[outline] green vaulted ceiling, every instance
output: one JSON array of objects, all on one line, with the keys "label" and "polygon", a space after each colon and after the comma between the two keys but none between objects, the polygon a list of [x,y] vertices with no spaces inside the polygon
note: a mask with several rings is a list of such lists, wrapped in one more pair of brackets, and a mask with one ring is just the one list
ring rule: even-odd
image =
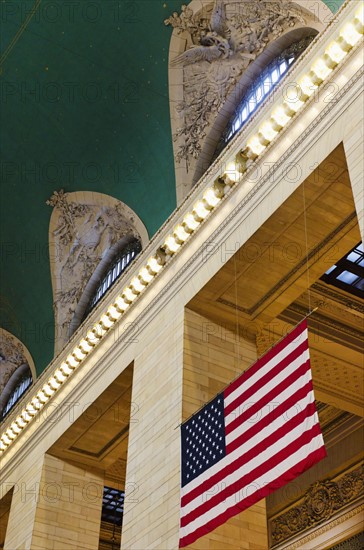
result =
[{"label": "green vaulted ceiling", "polygon": [[[4,0],[0,3],[1,15],[1,248],[1,266],[0,325],[14,334],[27,346],[33,357],[39,374],[53,357],[54,325],[48,245],[48,229],[52,209],[45,204],[53,191],[62,188],[67,192],[84,190],[102,192],[122,200],[138,214],[152,236],[173,210],[176,204],[168,93],[168,54],[171,31],[162,21],[174,11],[180,11],[181,2],[176,0]],[[335,11],[343,1],[326,0],[330,10]]]}]

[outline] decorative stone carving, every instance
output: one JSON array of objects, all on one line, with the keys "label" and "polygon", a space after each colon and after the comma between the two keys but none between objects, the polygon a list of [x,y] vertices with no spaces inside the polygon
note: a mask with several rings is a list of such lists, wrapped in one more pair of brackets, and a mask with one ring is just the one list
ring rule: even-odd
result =
[{"label": "decorative stone carving", "polygon": [[56,352],[61,346],[67,339],[67,331],[79,299],[90,277],[108,249],[126,235],[131,235],[145,244],[148,238],[145,228],[134,212],[121,202],[99,193],[66,193],[62,190],[54,192],[47,204],[54,208],[53,227],[50,231],[51,250],[50,254],[53,271],[52,276],[54,296],[54,305],[57,335],[56,340]]},{"label": "decorative stone carving", "polygon": [[27,362],[25,349],[21,342],[18,340],[11,334],[3,329],[0,329],[0,393],[2,393],[7,383],[12,375],[17,369],[19,367]]},{"label": "decorative stone carving", "polygon": [[329,519],[341,509],[364,494],[364,465],[362,464],[334,481],[330,480],[315,482],[308,490],[300,503],[296,506],[281,514],[270,522],[270,529],[272,546],[276,545],[305,530]]},{"label": "decorative stone carving", "polygon": [[299,23],[306,23],[301,11],[288,0],[279,1],[243,0],[215,0],[215,2],[194,13],[190,7],[183,4],[181,14],[175,13],[163,22],[174,28],[176,33],[186,40],[187,50],[171,60],[171,66],[180,67],[183,72],[183,100],[177,103],[175,108],[176,114],[180,121],[173,138],[177,145],[176,160],[179,164],[184,159],[188,170],[192,158],[198,158],[207,128],[236,85],[242,74],[256,57],[263,52],[267,45],[287,30]]}]

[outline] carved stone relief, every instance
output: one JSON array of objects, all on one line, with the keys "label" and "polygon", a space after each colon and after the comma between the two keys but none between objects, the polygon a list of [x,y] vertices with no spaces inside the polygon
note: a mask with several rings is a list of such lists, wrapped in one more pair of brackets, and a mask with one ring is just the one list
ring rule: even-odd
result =
[{"label": "carved stone relief", "polygon": [[23,344],[13,335],[4,329],[0,327],[0,394],[2,393],[6,385],[11,377],[18,368],[24,364],[28,364],[32,372],[33,378],[35,378],[35,372],[34,365],[29,353]]},{"label": "carved stone relief", "polygon": [[[182,5],[180,14],[175,12],[163,22],[174,29],[174,35],[178,40],[180,54],[171,45],[170,69],[171,115],[176,167],[183,166],[190,179],[193,166],[201,153],[204,141],[209,130],[228,97],[233,92],[246,69],[268,46],[283,34],[297,27],[313,26],[310,12],[290,0],[215,0],[209,3],[200,3],[192,2],[188,5]],[[179,199],[183,198],[178,191]],[[177,94],[178,85],[181,88]]]},{"label": "carved stone relief", "polygon": [[53,208],[50,230],[50,250],[56,330],[56,338],[55,351],[59,351],[68,338],[68,328],[73,316],[77,304],[90,277],[109,248],[119,241],[123,236],[130,235],[140,240],[143,246],[148,240],[147,230],[133,211],[120,201],[99,193],[66,193],[61,190],[53,193],[47,204]]},{"label": "carved stone relief", "polygon": [[364,495],[364,465],[362,464],[351,471],[334,480],[319,481],[314,483],[308,490],[299,504],[284,512],[269,522],[269,527],[272,547],[286,540],[303,531],[331,518],[340,510],[360,497]]}]

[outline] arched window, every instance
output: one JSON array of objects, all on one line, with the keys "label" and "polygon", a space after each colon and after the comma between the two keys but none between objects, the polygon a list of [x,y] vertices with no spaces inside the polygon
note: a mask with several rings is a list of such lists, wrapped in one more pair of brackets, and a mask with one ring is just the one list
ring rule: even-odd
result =
[{"label": "arched window", "polygon": [[83,320],[85,319],[106,293],[109,289],[117,280],[132,262],[141,250],[141,244],[139,240],[135,239],[132,242],[128,243],[110,263],[107,271],[100,282],[84,313]]},{"label": "arched window", "polygon": [[28,365],[24,364],[15,371],[9,380],[2,393],[0,405],[0,417],[2,421],[11,411],[18,401],[31,385],[33,381],[32,373]]},{"label": "arched window", "polygon": [[91,276],[84,290],[75,310],[69,329],[69,337],[73,334],[78,327],[87,317],[100,301],[107,292],[121,276],[133,261],[142,249],[142,244],[140,240],[130,235],[124,237],[109,249]]},{"label": "arched window", "polygon": [[213,159],[214,161],[225,147],[249,119],[263,101],[267,98],[284,76],[292,65],[313,40],[315,36],[308,36],[287,48],[267,66],[250,86],[244,94],[235,111],[233,116],[228,123],[214,154]]}]

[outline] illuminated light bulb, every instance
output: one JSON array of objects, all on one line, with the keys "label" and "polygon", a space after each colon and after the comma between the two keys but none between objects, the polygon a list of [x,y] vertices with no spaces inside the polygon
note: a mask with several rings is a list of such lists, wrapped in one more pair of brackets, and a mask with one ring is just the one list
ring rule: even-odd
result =
[{"label": "illuminated light bulb", "polygon": [[45,384],[42,389],[43,393],[49,397],[50,397],[56,392],[48,385],[50,384]]},{"label": "illuminated light bulb", "polygon": [[264,146],[264,147],[268,146],[271,140],[270,139],[266,139],[268,138],[260,132],[258,132],[257,136],[260,144]]},{"label": "illuminated light bulb", "polygon": [[364,4],[362,3],[360,3],[360,7],[358,9],[355,13],[355,18],[357,18],[363,25],[364,23]]},{"label": "illuminated light bulb", "polygon": [[33,405],[30,403],[25,407],[25,411],[32,417],[34,417],[37,413],[37,409],[35,409]]},{"label": "illuminated light bulb", "polygon": [[106,333],[107,332],[100,322],[98,323],[96,323],[93,328],[92,331],[96,338],[97,338],[100,340]]},{"label": "illuminated light bulb", "polygon": [[66,359],[67,364],[73,369],[77,367],[79,363],[72,355],[69,355]]},{"label": "illuminated light bulb", "polygon": [[3,451],[7,448],[7,446],[1,439],[0,441],[0,450]]},{"label": "illuminated light bulb", "polygon": [[131,302],[134,301],[137,296],[136,295],[132,290],[130,287],[126,287],[123,292],[122,297],[123,299],[129,301],[127,302]]},{"label": "illuminated light bulb", "polygon": [[352,48],[351,44],[348,43],[343,37],[344,36],[339,36],[336,40],[336,42],[341,49],[347,54]]},{"label": "illuminated light bulb", "polygon": [[122,314],[121,313],[115,306],[110,306],[107,311],[107,315],[113,319],[115,321],[120,318]]},{"label": "illuminated light bulb", "polygon": [[204,201],[211,207],[213,208],[220,202],[221,198],[217,195],[218,189],[215,190],[215,189],[211,187],[206,190],[203,196]]},{"label": "illuminated light bulb", "polygon": [[313,84],[317,86],[320,86],[322,83],[324,79],[323,77],[318,75],[317,73],[312,70],[309,71],[308,76]]},{"label": "illuminated light bulb", "polygon": [[10,426],[12,430],[15,434],[19,434],[21,431],[21,430],[18,425],[14,422]]},{"label": "illuminated light bulb", "polygon": [[120,296],[116,298],[115,303],[118,308],[123,312],[129,307],[129,304],[125,302],[121,296]]},{"label": "illuminated light bulb", "polygon": [[153,279],[154,277],[146,267],[145,267],[140,270],[139,275],[142,281],[146,284],[150,283]]},{"label": "illuminated light bulb", "polygon": [[148,260],[147,265],[147,266],[153,274],[157,274],[162,268],[162,266],[160,262],[157,258],[153,257],[152,257]]},{"label": "illuminated light bulb", "polygon": [[266,121],[259,127],[259,132],[270,142],[278,135],[278,131],[277,131],[272,127],[272,123],[270,121]]},{"label": "illuminated light bulb", "polygon": [[197,201],[193,208],[193,213],[196,219],[201,220],[201,221],[205,219],[209,213],[209,210],[205,208],[205,207],[202,201]]},{"label": "illuminated light bulb", "polygon": [[357,17],[356,16],[353,22],[353,25],[356,31],[360,34],[364,34],[364,25],[362,21]]},{"label": "illuminated light bulb", "polygon": [[183,223],[183,224],[187,231],[191,233],[199,226],[199,222],[197,221],[192,213],[188,213],[184,216]]},{"label": "illuminated light bulb", "polygon": [[332,70],[336,67],[338,63],[331,58],[326,52],[322,57],[322,59],[325,65],[331,70]]},{"label": "illuminated light bulb", "polygon": [[28,423],[29,422],[30,422],[32,418],[27,411],[22,411],[21,416],[24,420],[24,421]]},{"label": "illuminated light bulb", "polygon": [[285,112],[291,112],[294,113],[290,116],[293,116],[304,104],[304,102],[300,100],[293,101],[287,100],[283,103],[285,110]]},{"label": "illuminated light bulb", "polygon": [[15,421],[18,426],[22,429],[23,428],[26,426],[26,423],[20,415],[19,417],[17,417]]},{"label": "illuminated light bulb", "polygon": [[64,374],[60,369],[57,369],[54,374],[54,377],[56,381],[62,384],[67,378]]},{"label": "illuminated light bulb", "polygon": [[48,400],[49,399],[41,389],[37,394],[36,396],[41,403],[45,404]]},{"label": "illuminated light bulb", "polygon": [[256,135],[252,136],[249,140],[248,139],[247,146],[253,154],[254,156],[258,156],[263,152],[266,147],[266,146],[261,144],[259,137]]},{"label": "illuminated light bulb", "polygon": [[169,235],[166,239],[164,243],[163,247],[165,247],[167,253],[170,254],[174,254],[180,247],[181,246],[172,235]]},{"label": "illuminated light bulb", "polygon": [[61,385],[61,383],[53,376],[48,382],[48,383],[52,389],[57,390]]},{"label": "illuminated light bulb", "polygon": [[189,238],[189,234],[182,225],[180,225],[180,224],[176,226],[174,230],[174,234],[175,238],[177,238],[179,242],[183,243],[184,242]]},{"label": "illuminated light bulb", "polygon": [[73,356],[75,356],[76,360],[82,361],[86,356],[86,354],[79,345],[73,350]]},{"label": "illuminated light bulb", "polygon": [[318,58],[314,63],[311,68],[312,70],[318,78],[322,81],[332,72],[332,68],[328,67],[323,58]]},{"label": "illuminated light bulb", "polygon": [[144,289],[146,287],[142,283],[138,277],[134,277],[131,282],[131,286],[134,292],[137,293],[141,293]]},{"label": "illuminated light bulb", "polygon": [[88,354],[91,350],[92,352],[93,347],[91,344],[91,343],[84,339],[82,339],[79,344],[80,349],[86,354]]},{"label": "illuminated light bulb", "polygon": [[12,440],[14,440],[16,437],[16,433],[13,432],[11,428],[8,428],[6,432],[5,431],[5,435]]},{"label": "illuminated light bulb", "polygon": [[328,47],[325,52],[325,56],[326,55],[336,64],[338,64],[347,54],[348,53],[341,48],[340,47],[337,42],[332,42]]},{"label": "illuminated light bulb", "polygon": [[31,400],[31,403],[32,407],[38,410],[42,408],[43,404],[40,400],[35,397]]},{"label": "illuminated light bulb", "polygon": [[104,316],[103,314],[100,320],[100,324],[106,329],[110,329],[113,326],[114,322],[114,321],[109,318],[105,313]]},{"label": "illuminated light bulb", "polygon": [[291,117],[287,115],[287,114],[284,109],[283,106],[279,106],[274,110],[272,114],[272,118],[281,126],[283,127],[289,122]]},{"label": "illuminated light bulb", "polygon": [[73,371],[66,362],[63,362],[60,367],[61,372],[65,374],[67,376],[69,376]]},{"label": "illuminated light bulb", "polygon": [[224,173],[231,181],[235,183],[238,182],[241,177],[241,173],[238,168],[237,164],[232,161],[227,164],[226,169]]},{"label": "illuminated light bulb", "polygon": [[11,443],[11,441],[5,433],[4,433],[1,438],[1,439],[6,446],[9,446]]},{"label": "illuminated light bulb", "polygon": [[309,77],[308,75],[304,75],[299,81],[298,83],[303,94],[303,98],[302,96],[301,99],[306,99],[310,97],[314,93],[317,88],[317,87],[312,81]]},{"label": "illuminated light bulb", "polygon": [[353,47],[358,41],[361,37],[361,33],[358,32],[355,27],[352,23],[347,23],[342,30],[340,34],[340,37],[344,37],[343,38],[349,45]]}]

